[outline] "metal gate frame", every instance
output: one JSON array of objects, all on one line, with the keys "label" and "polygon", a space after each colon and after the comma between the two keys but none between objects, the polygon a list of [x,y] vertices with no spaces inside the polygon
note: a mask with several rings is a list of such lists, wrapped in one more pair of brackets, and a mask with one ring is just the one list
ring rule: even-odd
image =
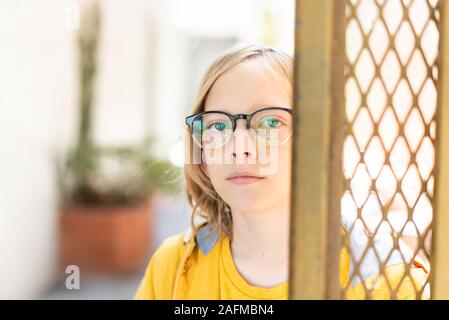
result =
[{"label": "metal gate frame", "polygon": [[439,300],[442,299],[449,299],[449,252],[447,248],[449,243],[449,201],[445,196],[449,191],[449,0],[441,0],[441,18],[439,64],[438,100],[437,111],[436,160],[435,197],[433,205],[435,214],[434,218],[431,263],[432,268],[431,279],[431,298]]},{"label": "metal gate frame", "polygon": [[[340,201],[343,191],[342,148],[345,129],[344,112],[344,95],[345,31],[344,27],[345,1],[335,0],[296,0],[296,8],[294,78],[294,106],[300,116],[296,119],[294,135],[292,166],[291,229],[289,299],[342,299],[339,279],[339,262],[341,246],[340,223]],[[439,70],[438,82],[437,125],[435,156],[435,198],[432,204],[434,209],[431,261],[431,299],[449,299],[449,252],[447,248],[449,241],[449,202],[444,196],[449,190],[449,0],[440,0],[440,45],[438,58]]]},{"label": "metal gate frame", "polygon": [[297,0],[296,6],[295,54],[294,71],[294,108],[299,111],[295,126],[293,150],[292,199],[291,205],[292,209],[291,223],[290,280],[289,293],[290,299],[336,299],[340,297],[339,272],[340,242],[340,200],[343,180],[341,174],[343,131],[344,133],[344,49],[344,1],[314,0]]}]

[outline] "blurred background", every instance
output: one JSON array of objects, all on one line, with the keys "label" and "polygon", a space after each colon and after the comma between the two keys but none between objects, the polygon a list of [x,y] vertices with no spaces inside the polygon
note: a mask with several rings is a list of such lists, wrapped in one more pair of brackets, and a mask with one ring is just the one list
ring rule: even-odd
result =
[{"label": "blurred background", "polygon": [[[188,228],[190,210],[185,199],[182,170],[184,117],[189,114],[201,76],[211,61],[224,50],[241,43],[263,43],[293,54],[295,0],[253,0],[240,1],[196,0],[0,0],[0,299],[129,299],[133,297],[151,255],[164,238]],[[348,128],[343,148],[344,193],[341,202],[341,212],[353,225],[360,224],[375,238],[381,234],[401,239],[401,249],[410,250],[425,260],[429,259],[433,213],[433,202],[438,68],[439,17],[438,0],[346,0],[345,116]]]},{"label": "blurred background", "polygon": [[[49,0],[0,0],[0,178],[0,299],[129,299],[133,297],[150,256],[163,239],[180,232],[189,225],[189,211],[182,186],[183,142],[184,118],[190,111],[201,75],[214,57],[224,50],[239,43],[256,42],[274,46],[292,54],[294,43],[294,0],[237,0],[105,0],[101,1]],[[79,266],[79,278],[67,283],[68,277],[77,275],[71,265]]]}]

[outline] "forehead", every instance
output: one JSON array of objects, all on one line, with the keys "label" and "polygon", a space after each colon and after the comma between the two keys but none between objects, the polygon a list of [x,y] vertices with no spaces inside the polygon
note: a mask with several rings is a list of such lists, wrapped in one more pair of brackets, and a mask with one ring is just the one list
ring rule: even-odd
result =
[{"label": "forehead", "polygon": [[232,114],[241,113],[250,113],[260,108],[273,106],[282,107],[291,107],[290,85],[287,79],[283,77],[277,72],[268,67],[257,62],[243,62],[233,67],[218,78],[210,90],[205,101],[205,111],[214,110],[221,110]]}]

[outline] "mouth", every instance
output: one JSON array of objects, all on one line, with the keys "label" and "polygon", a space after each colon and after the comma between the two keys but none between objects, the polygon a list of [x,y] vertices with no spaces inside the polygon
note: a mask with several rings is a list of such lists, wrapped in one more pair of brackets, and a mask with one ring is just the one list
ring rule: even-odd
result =
[{"label": "mouth", "polygon": [[229,181],[237,185],[242,185],[256,183],[266,178],[258,175],[247,172],[239,172],[241,173],[237,173],[233,174],[226,179]]}]

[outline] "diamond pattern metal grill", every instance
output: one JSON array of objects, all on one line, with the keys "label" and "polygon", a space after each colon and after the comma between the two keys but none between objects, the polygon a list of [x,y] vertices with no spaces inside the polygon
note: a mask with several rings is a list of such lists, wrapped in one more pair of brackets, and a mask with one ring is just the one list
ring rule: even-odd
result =
[{"label": "diamond pattern metal grill", "polygon": [[[429,260],[432,231],[435,149],[438,65],[437,66],[440,12],[438,0],[346,0],[345,114],[347,125],[343,149],[343,166],[345,181],[344,193],[341,203],[344,232],[343,245],[350,257],[351,271],[343,290],[343,296],[347,298],[350,288],[357,285],[362,287],[363,292],[359,298],[376,299],[376,284],[382,283],[387,286],[391,299],[399,299],[398,293],[404,285],[411,283],[414,289],[414,298],[421,299],[429,296]],[[419,264],[426,269],[426,278],[423,284],[414,278],[413,272]],[[394,278],[389,270],[398,265],[403,266]]]}]

